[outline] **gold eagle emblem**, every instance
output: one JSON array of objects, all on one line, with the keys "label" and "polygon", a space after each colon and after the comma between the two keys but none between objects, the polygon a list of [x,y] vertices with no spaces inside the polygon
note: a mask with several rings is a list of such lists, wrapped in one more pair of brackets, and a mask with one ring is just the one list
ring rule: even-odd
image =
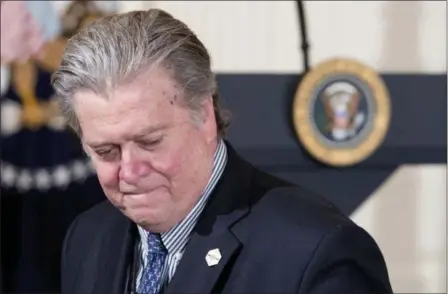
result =
[{"label": "gold eagle emblem", "polygon": [[293,105],[293,122],[295,131],[298,138],[310,155],[326,164],[339,167],[354,165],[368,158],[382,143],[389,128],[391,112],[391,105],[386,85],[381,78],[374,70],[358,61],[347,59],[333,59],[319,64],[306,75],[298,86],[295,95]]}]

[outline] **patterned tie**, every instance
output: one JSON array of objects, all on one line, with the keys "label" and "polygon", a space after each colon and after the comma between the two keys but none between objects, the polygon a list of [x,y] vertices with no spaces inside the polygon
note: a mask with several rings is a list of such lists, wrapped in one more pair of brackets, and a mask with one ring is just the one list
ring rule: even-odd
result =
[{"label": "patterned tie", "polygon": [[162,279],[163,268],[167,254],[167,251],[162,242],[160,235],[158,234],[149,233],[147,241],[148,243],[148,247],[147,262],[142,274],[142,278],[139,286],[138,293],[145,294],[158,294],[161,288],[163,282]]}]

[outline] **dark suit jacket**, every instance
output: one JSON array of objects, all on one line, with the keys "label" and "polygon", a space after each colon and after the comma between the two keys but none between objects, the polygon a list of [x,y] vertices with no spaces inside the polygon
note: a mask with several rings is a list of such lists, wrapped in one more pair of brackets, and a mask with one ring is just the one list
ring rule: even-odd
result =
[{"label": "dark suit jacket", "polygon": [[[168,294],[187,293],[338,293],[392,293],[385,262],[379,249],[371,236],[339,212],[327,201],[302,188],[283,181],[258,170],[240,158],[227,143],[229,159],[226,168],[209,201],[192,235],[183,257],[167,290]],[[80,215],[71,225],[64,243],[62,261],[62,294],[124,293],[127,276],[135,235],[135,225],[108,202],[104,202]],[[218,265],[209,268],[205,259],[207,252],[215,247],[220,249],[222,257]]]}]

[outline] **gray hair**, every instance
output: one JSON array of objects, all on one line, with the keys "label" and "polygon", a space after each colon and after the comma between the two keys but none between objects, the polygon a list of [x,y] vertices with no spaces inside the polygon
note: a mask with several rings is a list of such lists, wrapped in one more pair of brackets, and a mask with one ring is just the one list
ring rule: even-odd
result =
[{"label": "gray hair", "polygon": [[160,64],[171,73],[173,79],[183,90],[183,103],[191,109],[193,114],[198,114],[205,97],[212,96],[218,131],[218,136],[224,137],[226,130],[230,123],[228,113],[221,105],[215,76],[211,69],[211,61],[208,51],[198,38],[184,23],[162,10],[156,9],[151,9],[147,11],[136,11],[108,16],[98,19],[69,39],[62,57],[60,68],[52,75],[52,83],[62,113],[66,119],[69,126],[79,135],[81,131],[72,102],[73,95],[80,90],[90,90],[100,95],[107,96],[107,92],[113,87],[132,80],[151,66]]}]

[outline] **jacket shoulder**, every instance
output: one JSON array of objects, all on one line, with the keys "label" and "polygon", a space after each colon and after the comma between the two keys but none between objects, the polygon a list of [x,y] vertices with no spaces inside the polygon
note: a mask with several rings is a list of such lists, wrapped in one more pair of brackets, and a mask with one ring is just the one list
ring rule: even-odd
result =
[{"label": "jacket shoulder", "polygon": [[339,226],[351,226],[356,225],[334,205],[323,197],[312,192],[300,186],[285,186],[274,188],[266,192],[254,206],[256,212],[270,215],[270,220],[279,225],[299,227],[307,227],[321,231],[327,231],[335,228]]},{"label": "jacket shoulder", "polygon": [[61,259],[61,285],[62,293],[73,293],[86,292],[85,287],[90,287],[90,284],[80,283],[77,279],[81,272],[83,275],[90,275],[90,271],[96,267],[90,266],[95,260],[98,251],[101,247],[102,241],[104,236],[113,230],[116,225],[120,223],[120,213],[117,209],[113,207],[111,203],[106,200],[79,214],[71,224],[64,238]]},{"label": "jacket shoulder", "polygon": [[[269,176],[265,174],[255,178],[250,211],[245,220],[241,222],[239,230],[243,243],[247,244],[251,252],[258,252],[253,259],[263,259],[264,264],[279,264],[288,270],[283,273],[286,280],[294,281],[294,286],[302,292],[308,293],[320,285],[329,281],[324,273],[331,273],[333,282],[337,278],[338,289],[333,289],[337,292],[353,289],[351,292],[374,293],[391,293],[384,259],[378,246],[370,234],[356,224],[340,211],[329,201],[303,187],[284,182],[271,176],[269,181],[260,180]],[[359,284],[355,284],[356,279],[362,280],[355,275],[345,276],[344,271],[360,271],[367,274],[362,277],[369,279]],[[372,289],[368,292],[363,290]],[[263,253],[261,258],[259,252]],[[266,184],[267,182],[276,184]]]},{"label": "jacket shoulder", "polygon": [[76,244],[76,247],[86,245],[86,242],[92,242],[98,234],[98,232],[104,231],[106,228],[112,225],[112,221],[117,210],[106,200],[92,207],[78,215],[72,222],[69,227],[65,236],[64,243],[64,252],[70,248],[72,244]]},{"label": "jacket shoulder", "polygon": [[73,234],[77,235],[78,232],[85,236],[90,233],[94,233],[102,230],[111,224],[111,219],[115,218],[117,213],[116,208],[114,208],[110,202],[106,200],[101,202],[86,210],[81,213],[73,220],[67,233],[67,235]]},{"label": "jacket shoulder", "polygon": [[252,185],[253,189],[250,218],[265,227],[269,227],[276,231],[290,236],[291,235],[313,237],[319,239],[324,235],[342,226],[357,226],[349,217],[345,215],[332,203],[323,197],[303,187],[283,180],[264,172],[256,172],[255,180]]}]

